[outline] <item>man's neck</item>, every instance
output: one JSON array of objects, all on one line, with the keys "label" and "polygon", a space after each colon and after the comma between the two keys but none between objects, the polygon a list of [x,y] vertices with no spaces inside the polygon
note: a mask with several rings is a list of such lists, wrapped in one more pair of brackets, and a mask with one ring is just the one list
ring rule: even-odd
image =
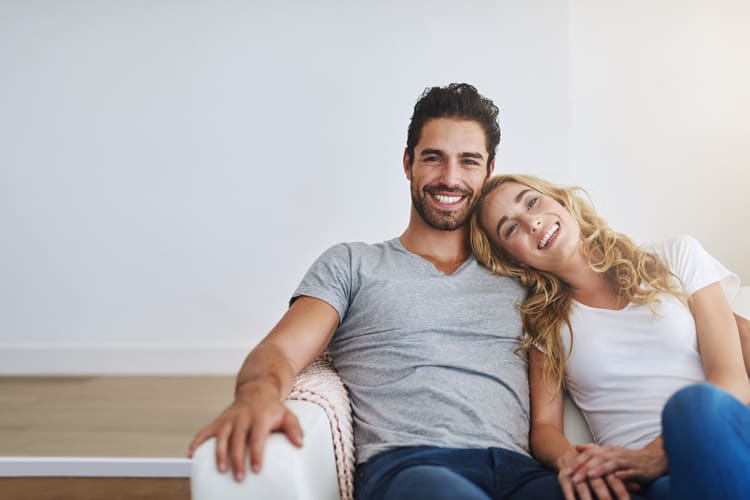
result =
[{"label": "man's neck", "polygon": [[412,216],[408,227],[400,237],[401,244],[410,252],[420,256],[430,262],[438,269],[449,276],[471,255],[467,236],[468,227],[466,226],[453,231],[448,231],[436,229],[428,225],[418,216]]}]

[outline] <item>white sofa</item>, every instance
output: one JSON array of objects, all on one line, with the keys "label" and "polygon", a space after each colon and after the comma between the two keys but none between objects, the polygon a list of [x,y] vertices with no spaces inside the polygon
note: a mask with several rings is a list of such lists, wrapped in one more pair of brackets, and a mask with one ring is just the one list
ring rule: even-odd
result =
[{"label": "white sofa", "polygon": [[[191,490],[193,500],[241,500],[260,499],[289,500],[337,500],[341,498],[328,416],[320,405],[307,401],[291,400],[285,403],[297,414],[304,431],[305,446],[300,449],[294,447],[283,434],[273,434],[269,438],[265,449],[263,470],[258,474],[250,473],[242,483],[235,482],[231,473],[218,473],[215,461],[215,443],[212,439],[201,445],[195,453],[192,461]],[[565,434],[572,443],[591,442],[591,435],[584,419],[573,403],[566,397],[565,406]],[[737,314],[750,318],[750,287],[744,286],[732,305]]]}]

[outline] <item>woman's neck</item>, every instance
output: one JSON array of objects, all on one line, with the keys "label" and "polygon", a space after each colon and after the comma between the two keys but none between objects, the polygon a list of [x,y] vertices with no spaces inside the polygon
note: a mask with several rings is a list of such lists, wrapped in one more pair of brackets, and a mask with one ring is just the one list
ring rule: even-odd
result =
[{"label": "woman's neck", "polygon": [[585,257],[581,255],[579,260],[558,275],[571,286],[573,297],[576,301],[585,305],[596,308],[617,310],[622,309],[627,305],[628,301],[616,293],[609,284],[606,274],[592,269]]}]

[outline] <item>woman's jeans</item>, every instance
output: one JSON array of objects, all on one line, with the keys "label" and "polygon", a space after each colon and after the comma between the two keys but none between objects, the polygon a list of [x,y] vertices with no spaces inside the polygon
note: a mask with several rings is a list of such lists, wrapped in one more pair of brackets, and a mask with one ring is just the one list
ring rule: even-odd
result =
[{"label": "woman's jeans", "polygon": [[681,389],[668,400],[662,415],[662,425],[664,445],[669,464],[669,482],[670,498],[675,500],[750,499],[750,407],[743,404],[726,392],[710,384],[697,384]]}]

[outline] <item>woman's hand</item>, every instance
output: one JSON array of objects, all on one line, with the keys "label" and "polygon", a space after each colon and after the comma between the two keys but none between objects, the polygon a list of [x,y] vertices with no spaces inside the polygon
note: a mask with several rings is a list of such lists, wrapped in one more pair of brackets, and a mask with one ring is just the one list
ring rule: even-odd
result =
[{"label": "woman's hand", "polygon": [[566,500],[591,500],[595,498],[599,500],[629,500],[630,495],[623,481],[614,474],[610,474],[594,477],[582,477],[576,482],[573,477],[577,469],[580,473],[581,466],[577,464],[581,454],[577,448],[572,447],[557,460],[558,471],[558,480]]},{"label": "woman's hand", "polygon": [[650,483],[667,472],[667,460],[662,448],[660,438],[645,448],[635,450],[614,446],[601,446],[590,444],[576,446],[577,456],[570,465],[573,483],[597,477],[604,477],[611,474],[621,480],[626,482],[631,490],[633,482],[641,483]]}]

